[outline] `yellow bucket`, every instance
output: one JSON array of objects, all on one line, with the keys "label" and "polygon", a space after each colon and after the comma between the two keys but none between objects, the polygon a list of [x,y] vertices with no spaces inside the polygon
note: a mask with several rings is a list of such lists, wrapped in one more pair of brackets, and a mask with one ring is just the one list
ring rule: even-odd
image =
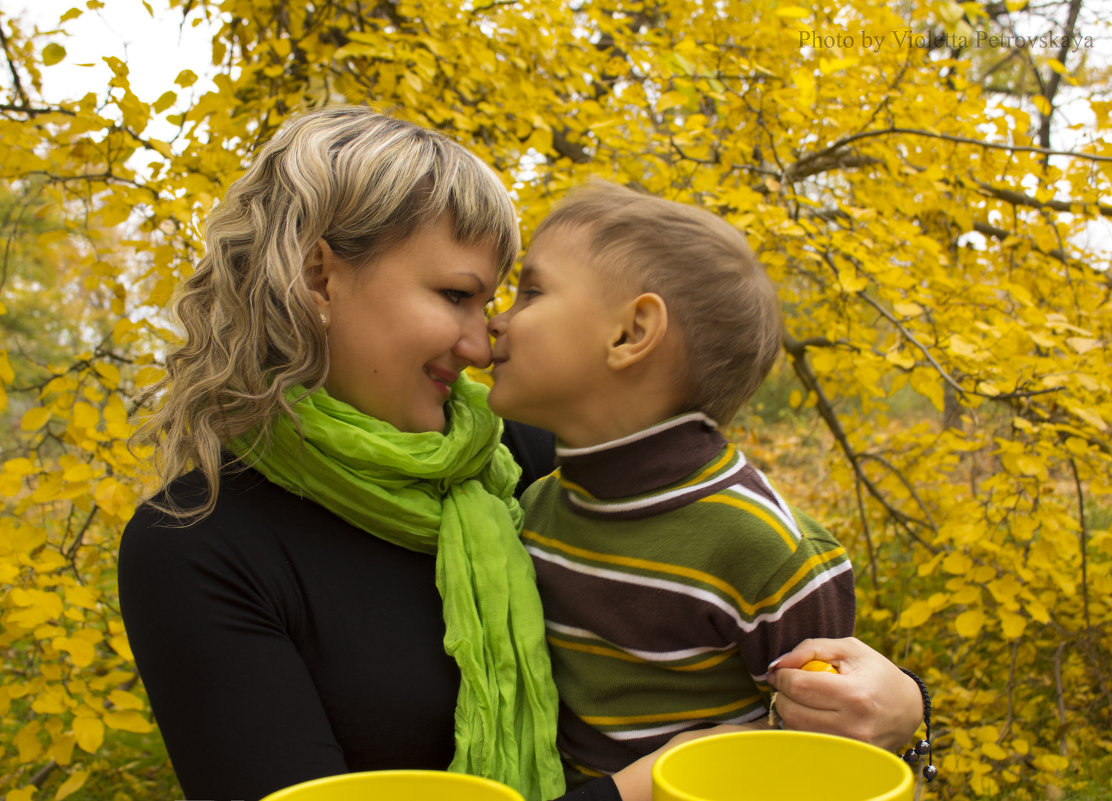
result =
[{"label": "yellow bucket", "polygon": [[266,796],[263,801],[524,801],[521,795],[509,787],[496,781],[464,774],[435,771],[408,770],[349,773],[312,780],[288,787]]},{"label": "yellow bucket", "polygon": [[855,740],[829,735],[791,731],[758,731],[712,735],[684,743],[668,751],[655,762],[652,772],[653,801],[911,801],[914,788],[913,773],[900,758],[879,748]]}]

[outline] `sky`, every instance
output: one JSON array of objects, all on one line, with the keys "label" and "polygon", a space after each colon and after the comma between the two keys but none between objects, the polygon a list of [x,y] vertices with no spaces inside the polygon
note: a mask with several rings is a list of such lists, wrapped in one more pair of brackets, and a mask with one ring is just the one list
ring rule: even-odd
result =
[{"label": "sky", "polygon": [[[170,12],[161,8],[162,0],[149,0],[157,15],[148,13],[140,0],[104,0],[104,7],[95,11],[85,11],[80,17],[67,23],[68,37],[60,34],[53,40],[67,49],[66,59],[43,70],[44,94],[47,100],[78,97],[87,91],[101,89],[112,76],[102,58],[115,55],[132,67],[129,77],[132,89],[142,101],[152,102],[168,90],[178,90],[173,81],[183,69],[191,69],[202,78],[191,92],[203,91],[209,85],[205,78],[211,71],[211,30],[207,24],[183,26],[179,11]],[[34,22],[44,31],[55,29],[61,16],[73,7],[85,8],[85,0],[0,0],[0,12]],[[1112,62],[1112,43],[1105,18],[1104,25],[1087,24],[1082,32],[1096,35],[1097,43],[1090,54],[1100,63]],[[1112,221],[1103,219],[1090,224],[1091,244],[1112,259]],[[166,122],[155,119],[146,133],[155,138],[169,139],[174,134]],[[1088,0],[1087,10],[1102,9],[1112,5],[1112,0]],[[1078,117],[1067,110],[1062,116],[1072,122],[1079,122]]]},{"label": "sky", "polygon": [[[105,0],[104,8],[94,11],[85,11],[79,18],[66,23],[69,36],[58,36],[53,40],[67,50],[67,56],[62,62],[43,69],[44,96],[48,99],[78,96],[77,89],[92,90],[104,86],[111,77],[111,72],[102,60],[107,56],[116,56],[133,67],[129,75],[132,89],[141,100],[150,102],[168,90],[175,90],[174,79],[182,69],[191,69],[203,77],[211,67],[211,34],[205,25],[182,27],[180,13],[163,11],[157,16],[150,15],[139,0]],[[85,0],[0,0],[0,11],[36,23],[42,31],[56,29],[61,16],[71,8],[85,8]],[[151,5],[159,12],[160,0],[152,0]]]}]

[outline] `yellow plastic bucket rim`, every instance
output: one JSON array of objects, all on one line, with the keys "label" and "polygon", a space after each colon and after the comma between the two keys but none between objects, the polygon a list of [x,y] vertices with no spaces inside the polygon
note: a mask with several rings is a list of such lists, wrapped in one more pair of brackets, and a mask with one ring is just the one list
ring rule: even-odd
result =
[{"label": "yellow plastic bucket rim", "polygon": [[525,800],[512,788],[500,782],[482,777],[461,773],[432,770],[401,769],[397,770],[365,771],[340,774],[313,779],[283,788],[262,798],[261,801],[295,801],[299,793],[320,786],[350,783],[358,783],[369,777],[452,777],[452,782],[484,786],[501,792],[508,798]]},{"label": "yellow plastic bucket rim", "polygon": [[691,740],[670,749],[655,761],[651,771],[654,788],[658,785],[667,792],[678,798],[693,801],[701,801],[698,797],[691,795],[665,779],[663,772],[669,762],[676,754],[706,746],[707,742],[741,738],[754,739],[763,739],[786,736],[795,739],[799,738],[837,742],[841,747],[846,743],[874,752],[882,758],[902,768],[902,780],[896,786],[869,801],[887,801],[900,798],[901,794],[907,794],[909,798],[914,779],[914,775],[900,757],[883,749],[865,742],[836,735],[803,731],[763,730],[719,733]]}]

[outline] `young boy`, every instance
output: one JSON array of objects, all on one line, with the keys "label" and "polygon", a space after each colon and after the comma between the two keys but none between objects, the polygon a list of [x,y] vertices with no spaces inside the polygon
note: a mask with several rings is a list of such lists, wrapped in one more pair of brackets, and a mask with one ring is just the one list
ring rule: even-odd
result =
[{"label": "young boy", "polygon": [[756,720],[767,714],[767,665],[806,637],[851,636],[855,612],[852,569],[845,551],[829,533],[783,500],[762,475],[718,432],[764,380],[779,351],[781,330],[776,292],[739,231],[710,212],[597,181],[575,190],[540,224],[524,261],[514,305],[489,323],[495,341],[491,408],[500,415],[555,432],[558,469],[527,491],[524,539],[535,561],[561,707],[558,746],[573,771],[568,782],[619,770],[686,729]]}]

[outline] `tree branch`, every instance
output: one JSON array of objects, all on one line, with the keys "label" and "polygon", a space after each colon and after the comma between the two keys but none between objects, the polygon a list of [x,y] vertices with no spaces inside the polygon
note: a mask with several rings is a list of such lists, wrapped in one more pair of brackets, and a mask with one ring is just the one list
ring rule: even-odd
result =
[{"label": "tree branch", "polygon": [[[996,239],[1003,240],[1012,235],[1012,233],[984,222],[978,221],[974,223],[974,230],[984,235],[992,237]],[[1068,257],[1063,250],[1057,249],[1045,251],[1033,246],[1034,251],[1046,256],[1057,260],[1067,265],[1071,263]]]},{"label": "tree branch", "polygon": [[1112,207],[1096,202],[1090,203],[1074,201],[1050,200],[1042,201],[1017,191],[995,187],[976,179],[971,179],[981,190],[988,195],[1012,204],[1039,209],[1047,209],[1064,212],[1072,212],[1078,207],[1095,207],[1103,217],[1112,217]]},{"label": "tree branch", "polygon": [[860,463],[860,456],[851,445],[847,435],[830,402],[806,360],[805,350],[800,342],[785,332],[783,339],[784,350],[790,355],[793,369],[805,388],[816,395],[816,405],[828,428],[849,461],[856,478],[883,507],[891,518],[906,531],[909,536],[933,554],[937,552],[937,548],[924,540],[915,532],[914,527],[936,529],[931,521],[917,520],[889,503],[880,490],[865,474]]},{"label": "tree branch", "polygon": [[2,47],[13,81],[13,86],[15,93],[22,101],[22,105],[25,107],[30,107],[30,101],[23,86],[10,49],[8,37],[4,30],[2,25],[0,25],[0,47]]},{"label": "tree branch", "polygon": [[[1051,121],[1053,114],[1053,103],[1061,84],[1062,74],[1053,69],[1044,90],[1044,95],[1050,109],[1041,117],[1039,135],[1040,143],[1043,148],[1049,148],[1051,137]],[[1058,62],[1064,66],[1068,57],[1074,32],[1081,7],[1081,0],[1071,0],[1063,33],[1064,41],[1060,48],[1056,57]]]},{"label": "tree branch", "polygon": [[923,130],[898,127],[893,126],[885,129],[861,132],[847,136],[835,142],[822,150],[799,159],[797,165],[813,160],[827,157],[836,151],[856,141],[872,138],[894,135],[905,135],[927,137],[962,144],[967,144],[986,148],[1020,152],[1029,152],[1070,157],[1100,162],[1112,162],[1112,156],[1108,156],[1072,151],[1055,150],[1042,147],[996,143],[960,136],[945,134]]}]

